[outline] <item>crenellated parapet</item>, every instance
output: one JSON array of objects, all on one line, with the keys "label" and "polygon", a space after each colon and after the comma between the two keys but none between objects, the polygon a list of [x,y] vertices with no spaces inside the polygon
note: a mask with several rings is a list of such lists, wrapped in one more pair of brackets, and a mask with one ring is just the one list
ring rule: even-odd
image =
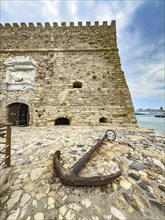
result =
[{"label": "crenellated parapet", "polygon": [[55,21],[52,25],[48,22],[45,22],[44,25],[40,23],[35,24],[31,22],[27,24],[25,23],[12,23],[14,24],[5,23],[4,25],[0,24],[0,41],[2,42],[0,51],[33,50],[58,50],[62,51],[71,50],[90,50],[107,49],[111,48],[116,51],[116,24],[114,20],[110,24],[106,21],[104,21],[100,24],[97,20],[92,24],[88,20],[85,25],[81,22],[76,23],[72,22],[68,25],[64,21],[59,24]]},{"label": "crenellated parapet", "polygon": [[90,21],[86,21],[86,23],[87,24],[83,25],[83,22],[78,22],[76,25],[74,22],[70,22],[68,26],[66,23],[67,22],[56,23],[58,22],[53,22],[52,26],[49,22],[45,22],[43,26],[43,24],[39,22],[35,25],[34,23],[30,22],[28,24],[24,23],[19,23],[21,24],[16,23],[10,24],[11,23],[6,23],[4,24],[0,23],[0,29],[4,29],[5,28],[9,29],[16,28],[48,28],[71,27],[102,27],[106,27],[115,28],[116,25],[114,19],[109,25],[107,21],[103,21],[100,25],[98,21],[93,22],[95,23],[93,24],[92,25]]}]

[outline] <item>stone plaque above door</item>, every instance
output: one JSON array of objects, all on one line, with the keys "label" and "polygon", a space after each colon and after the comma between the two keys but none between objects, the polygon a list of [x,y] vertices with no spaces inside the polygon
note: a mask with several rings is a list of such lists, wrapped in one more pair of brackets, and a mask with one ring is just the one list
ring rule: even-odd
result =
[{"label": "stone plaque above door", "polygon": [[35,71],[36,61],[29,57],[21,56],[17,56],[13,58],[9,58],[5,61],[6,69],[6,77],[4,82],[5,86],[5,89],[10,90],[20,90],[33,89],[35,81],[35,75],[36,69]]}]

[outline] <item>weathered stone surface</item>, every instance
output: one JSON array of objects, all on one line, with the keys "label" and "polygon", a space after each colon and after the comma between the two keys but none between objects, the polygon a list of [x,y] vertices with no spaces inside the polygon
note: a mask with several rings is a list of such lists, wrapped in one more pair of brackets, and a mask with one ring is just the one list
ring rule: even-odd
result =
[{"label": "weathered stone surface", "polygon": [[98,170],[98,173],[101,174],[104,172],[104,168],[102,167],[101,166]]},{"label": "weathered stone surface", "polygon": [[75,219],[75,215],[74,211],[70,209],[70,210],[67,211],[66,215],[65,219],[66,217],[66,220],[71,220]]},{"label": "weathered stone surface", "polygon": [[24,194],[21,199],[20,204],[20,206],[24,206],[31,198],[32,197],[28,194]]},{"label": "weathered stone surface", "polygon": [[7,220],[12,220],[17,219],[20,211],[20,209],[18,209],[13,212],[15,213],[12,213],[12,214],[8,216]]},{"label": "weathered stone surface", "polygon": [[80,206],[75,203],[71,203],[73,204],[69,204],[69,208],[70,208],[76,211],[80,211],[81,210],[81,206]]},{"label": "weathered stone surface", "polygon": [[141,178],[147,177],[147,173],[141,170],[140,169],[138,173]]},{"label": "weathered stone surface", "polygon": [[55,202],[53,198],[52,197],[48,197],[48,208],[54,208],[54,204]]},{"label": "weathered stone surface", "polygon": [[59,209],[59,211],[62,216],[64,216],[67,210],[67,207],[65,205],[63,206]]},{"label": "weathered stone surface", "polygon": [[128,209],[129,213],[133,213],[134,211],[132,207],[129,207]]},{"label": "weathered stone surface", "polygon": [[133,197],[133,196],[128,195],[130,194],[123,193],[123,195],[125,199],[131,206],[132,207],[136,210],[139,211],[139,209],[138,205],[136,201]]},{"label": "weathered stone surface", "polygon": [[165,213],[165,205],[162,204],[154,200],[150,200],[150,203],[154,205],[164,213]]},{"label": "weathered stone surface", "polygon": [[155,165],[159,167],[163,170],[165,169],[164,165],[158,160],[154,158],[152,160]]},{"label": "weathered stone surface", "polygon": [[143,190],[148,190],[148,186],[143,182],[140,182],[139,185]]},{"label": "weathered stone surface", "polygon": [[39,212],[34,215],[34,220],[43,220],[44,218],[44,214],[41,212]]},{"label": "weathered stone surface", "polygon": [[89,208],[91,206],[91,202],[88,198],[84,198],[81,202],[86,208]]},{"label": "weathered stone surface", "polygon": [[130,173],[129,177],[130,175],[133,179],[138,180],[141,178],[137,175],[133,173]]},{"label": "weathered stone surface", "polygon": [[113,183],[112,182],[112,187],[114,191],[116,191],[118,187],[117,188],[117,184]]},{"label": "weathered stone surface", "polygon": [[130,189],[132,185],[131,183],[126,180],[121,180],[120,183],[121,187],[125,189]]},{"label": "weathered stone surface", "polygon": [[31,178],[32,182],[33,180],[37,180],[43,173],[43,170],[44,172],[46,168],[42,167],[43,168],[36,168],[31,171]]},{"label": "weathered stone surface", "polygon": [[117,208],[113,207],[111,207],[110,211],[112,212],[110,213],[118,219],[121,220],[126,220],[126,218]]},{"label": "weathered stone surface", "polygon": [[140,170],[146,169],[148,167],[141,162],[137,161],[134,162],[130,165],[130,167],[131,169]]},{"label": "weathered stone surface", "polygon": [[15,206],[20,199],[23,191],[21,190],[16,190],[18,191],[14,191],[12,194],[10,199],[8,200],[7,205],[8,210],[9,210]]},{"label": "weathered stone surface", "polygon": [[23,173],[25,174],[22,174],[18,177],[23,179],[27,177],[28,173]]},{"label": "weathered stone surface", "polygon": [[165,185],[161,184],[163,185],[159,185],[158,188],[163,191],[165,192]]},{"label": "weathered stone surface", "polygon": [[91,25],[66,27],[68,26],[57,27],[42,26],[34,27],[32,24],[28,27],[21,26],[20,28],[2,28],[0,32],[1,51],[0,56],[0,90],[1,94],[0,103],[0,114],[3,121],[8,122],[8,109],[12,112],[12,105],[8,104],[18,103],[14,105],[19,110],[19,103],[24,103],[28,106],[27,116],[28,118],[26,122],[20,121],[18,111],[15,111],[15,118],[10,117],[9,121],[15,124],[21,124],[23,123],[38,126],[47,126],[61,123],[75,125],[96,125],[108,123],[115,125],[136,125],[136,120],[130,95],[123,72],[121,68],[120,59],[116,42],[116,25],[114,21],[110,25],[101,25],[95,26]]},{"label": "weathered stone surface", "polygon": [[112,219],[112,215],[103,215],[104,219],[107,220],[111,220]]}]

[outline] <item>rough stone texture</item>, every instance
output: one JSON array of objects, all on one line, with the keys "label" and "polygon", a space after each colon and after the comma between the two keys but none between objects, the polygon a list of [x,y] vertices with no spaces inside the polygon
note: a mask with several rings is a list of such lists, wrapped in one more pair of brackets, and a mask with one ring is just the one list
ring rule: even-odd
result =
[{"label": "rough stone texture", "polygon": [[13,103],[23,103],[27,105],[29,112],[28,119],[29,125],[43,126],[48,125],[54,125],[57,118],[68,118],[70,125],[97,125],[101,123],[109,123],[113,125],[136,125],[136,120],[134,115],[134,111],[130,95],[121,66],[116,41],[116,25],[114,20],[109,26],[105,21],[101,26],[97,22],[92,27],[89,22],[85,27],[80,23],[76,27],[72,22],[70,26],[63,25],[59,27],[54,23],[52,28],[47,22],[44,27],[39,23],[36,28],[33,24],[26,25],[22,23],[21,26],[15,24],[11,25],[0,26],[0,39],[1,43],[0,48],[0,121],[7,122],[9,105]]},{"label": "rough stone texture", "polygon": [[31,179],[32,181],[37,179],[41,176],[45,169],[44,167],[42,168],[37,168],[32,170],[31,175]]},{"label": "rough stone texture", "polygon": [[[61,163],[69,168],[97,142],[104,134],[107,128],[104,126],[84,126],[38,127],[31,126],[27,127],[12,127],[12,165],[14,165],[10,180],[11,186],[0,199],[0,220],[26,220],[53,219],[62,220],[66,219],[85,220],[105,220],[123,219],[132,220],[164,220],[165,206],[164,200],[165,196],[165,182],[164,171],[147,158],[150,151],[151,159],[155,158],[164,164],[164,152],[165,140],[163,136],[159,135],[152,130],[126,128],[118,128],[110,127],[116,131],[117,139],[113,142],[105,141],[95,153],[79,174],[82,176],[109,175],[121,168],[122,175],[112,183],[104,186],[88,187],[74,187],[64,186],[61,182],[59,178],[53,175],[53,155],[56,150],[61,150]],[[135,169],[128,165],[138,161],[147,166],[143,170]],[[37,169],[40,174],[36,179],[32,180],[31,177],[32,172],[36,173]],[[140,136],[144,136],[143,140],[137,138],[136,141],[131,139],[129,135]],[[49,181],[50,177],[54,178],[54,182],[50,185]]]},{"label": "rough stone texture", "polygon": [[34,217],[35,220],[43,220],[44,218],[44,214],[40,212],[39,212],[35,214]]},{"label": "rough stone texture", "polygon": [[154,158],[152,159],[154,164],[159,167],[163,170],[165,169],[164,165],[158,160]]},{"label": "rough stone texture", "polygon": [[111,211],[112,215],[113,215],[118,219],[122,220],[126,220],[125,216],[117,209],[115,207],[111,207]]}]

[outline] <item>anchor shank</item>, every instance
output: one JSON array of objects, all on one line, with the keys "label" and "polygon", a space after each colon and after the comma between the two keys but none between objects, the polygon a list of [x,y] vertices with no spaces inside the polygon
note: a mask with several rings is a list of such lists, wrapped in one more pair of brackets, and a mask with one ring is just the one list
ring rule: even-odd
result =
[{"label": "anchor shank", "polygon": [[81,158],[70,168],[70,171],[74,173],[75,174],[77,174],[85,165],[89,160],[91,156],[103,142],[107,137],[107,134],[106,134],[102,137],[103,138],[99,140],[91,149],[92,150],[90,150]]}]

